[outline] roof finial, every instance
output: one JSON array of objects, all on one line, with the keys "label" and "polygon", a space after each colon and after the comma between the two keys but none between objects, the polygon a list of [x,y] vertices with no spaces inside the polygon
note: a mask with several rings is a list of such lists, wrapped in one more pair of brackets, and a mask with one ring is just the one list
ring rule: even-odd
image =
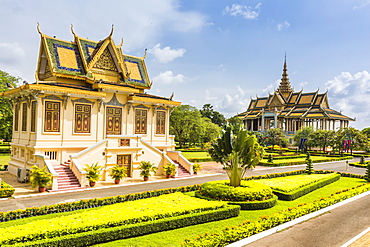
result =
[{"label": "roof finial", "polygon": [[147,47],[144,51],[144,54],[143,59],[145,59],[147,54]]},{"label": "roof finial", "polygon": [[42,32],[40,30],[40,25],[37,21],[37,29],[40,35],[41,34],[42,36]]},{"label": "roof finial", "polygon": [[118,46],[120,49],[124,43],[124,37],[123,39],[122,37],[121,42]]},{"label": "roof finial", "polygon": [[112,27],[111,32],[109,36],[110,38],[113,34],[114,28],[114,24],[112,24]]},{"label": "roof finial", "polygon": [[76,36],[76,35],[73,29],[73,24],[71,24],[71,31],[74,36]]}]

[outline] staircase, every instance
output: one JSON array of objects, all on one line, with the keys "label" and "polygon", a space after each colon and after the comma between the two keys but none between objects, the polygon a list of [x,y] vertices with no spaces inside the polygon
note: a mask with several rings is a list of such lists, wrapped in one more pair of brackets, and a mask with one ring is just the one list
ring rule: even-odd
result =
[{"label": "staircase", "polygon": [[192,176],[189,171],[188,171],[178,162],[174,160],[171,160],[178,165],[178,172],[176,177],[188,177]]},{"label": "staircase", "polygon": [[81,187],[78,180],[69,167],[69,163],[67,162],[63,163],[65,164],[58,165],[54,165],[54,169],[58,175],[57,181],[58,183],[58,191],[61,190],[70,190],[81,189]]}]

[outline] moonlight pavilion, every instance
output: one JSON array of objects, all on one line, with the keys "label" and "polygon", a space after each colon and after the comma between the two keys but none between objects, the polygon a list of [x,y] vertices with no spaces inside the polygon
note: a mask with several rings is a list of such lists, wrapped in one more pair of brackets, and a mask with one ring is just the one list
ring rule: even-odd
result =
[{"label": "moonlight pavilion", "polygon": [[310,126],[317,130],[334,130],[337,128],[348,127],[350,121],[354,121],[354,119],[348,117],[337,111],[330,108],[327,92],[323,93],[315,92],[303,93],[302,91],[296,92],[292,89],[288,76],[287,69],[286,58],[285,58],[282,78],[278,89],[273,93],[266,97],[251,99],[248,109],[244,112],[237,115],[244,123],[247,130],[262,131],[272,128],[280,128],[289,134],[293,134],[303,127]]}]

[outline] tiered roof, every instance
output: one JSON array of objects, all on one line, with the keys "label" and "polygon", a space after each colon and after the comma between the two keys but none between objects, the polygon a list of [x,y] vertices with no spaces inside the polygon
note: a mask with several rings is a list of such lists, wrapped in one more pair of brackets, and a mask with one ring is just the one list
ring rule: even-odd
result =
[{"label": "tiered roof", "polygon": [[253,119],[260,118],[263,112],[274,112],[278,113],[278,117],[289,118],[312,119],[325,119],[346,120],[353,121],[353,119],[344,115],[337,111],[330,109],[329,105],[327,92],[321,94],[317,91],[308,93],[294,92],[290,85],[287,72],[286,58],[285,61],[281,82],[279,88],[271,95],[267,97],[252,99],[251,100],[247,111],[237,115],[240,119]]},{"label": "tiered roof", "polygon": [[149,79],[144,59],[145,59],[145,53],[143,57],[130,56],[122,53],[123,38],[121,43],[117,46],[112,39],[113,27],[108,37],[98,42],[82,38],[76,35],[72,25],[71,30],[74,36],[74,41],[69,42],[45,35],[40,30],[38,25],[38,31],[41,35],[41,39],[39,55],[36,73],[36,83],[30,84],[25,84],[15,89],[0,93],[0,96],[15,98],[27,92],[31,94],[37,94],[40,92],[47,92],[59,95],[86,95],[97,98],[105,98],[108,92],[114,93],[119,92],[128,94],[129,100],[140,103],[149,102],[174,106],[180,105],[180,102],[173,101],[172,98],[165,98],[143,93],[145,89],[150,89],[152,84]]},{"label": "tiered roof", "polygon": [[123,54],[121,49],[123,42],[117,46],[112,39],[113,29],[108,37],[98,42],[82,38],[76,35],[72,26],[72,31],[74,38],[73,42],[64,41],[44,34],[39,30],[41,37],[40,51],[36,75],[39,80],[47,81],[48,80],[56,80],[56,78],[71,78],[88,82],[92,84],[101,79],[104,81],[127,84],[143,89],[150,89],[151,85],[146,68],[144,60],[145,56],[141,57],[136,57]]}]

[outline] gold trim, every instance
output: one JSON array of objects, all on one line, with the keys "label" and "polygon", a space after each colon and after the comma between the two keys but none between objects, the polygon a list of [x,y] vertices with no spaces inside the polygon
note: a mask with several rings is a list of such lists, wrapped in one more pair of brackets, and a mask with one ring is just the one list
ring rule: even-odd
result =
[{"label": "gold trim", "polygon": [[137,101],[148,102],[164,104],[169,105],[174,105],[178,106],[181,105],[181,102],[174,101],[161,99],[156,99],[144,97],[133,96],[129,96],[128,99],[129,100]]},{"label": "gold trim", "polygon": [[135,88],[122,87],[118,85],[110,85],[104,84],[96,83],[92,85],[92,88],[97,89],[104,89],[120,91],[124,92],[135,93],[139,93],[140,91],[139,89]]}]

